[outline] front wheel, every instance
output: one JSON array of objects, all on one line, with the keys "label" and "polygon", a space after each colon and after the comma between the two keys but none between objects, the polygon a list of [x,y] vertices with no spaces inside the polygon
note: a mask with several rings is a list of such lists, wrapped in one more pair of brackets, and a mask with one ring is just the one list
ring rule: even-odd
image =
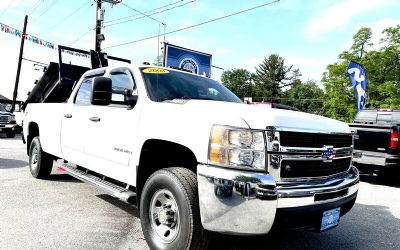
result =
[{"label": "front wheel", "polygon": [[53,164],[53,160],[51,156],[42,150],[40,141],[38,136],[34,138],[33,139],[30,145],[29,152],[29,165],[30,171],[33,177],[40,179],[45,179],[50,175],[52,168]]},{"label": "front wheel", "polygon": [[202,228],[199,211],[196,174],[189,170],[184,168],[166,168],[158,171],[151,175],[144,186],[141,198],[140,209],[141,222],[144,235],[148,244],[151,249],[203,249],[207,246],[208,240],[208,233]]}]

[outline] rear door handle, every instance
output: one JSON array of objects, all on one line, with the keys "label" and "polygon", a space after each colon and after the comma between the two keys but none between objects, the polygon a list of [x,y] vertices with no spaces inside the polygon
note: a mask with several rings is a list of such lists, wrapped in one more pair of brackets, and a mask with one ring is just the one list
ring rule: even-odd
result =
[{"label": "rear door handle", "polygon": [[64,117],[67,118],[72,118],[72,115],[70,114],[65,114]]},{"label": "rear door handle", "polygon": [[91,117],[88,119],[94,122],[99,122],[101,119],[98,117]]}]

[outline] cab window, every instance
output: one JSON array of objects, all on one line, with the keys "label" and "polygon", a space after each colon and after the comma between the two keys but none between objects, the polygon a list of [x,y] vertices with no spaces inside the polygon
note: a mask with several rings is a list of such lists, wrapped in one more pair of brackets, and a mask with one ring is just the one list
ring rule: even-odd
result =
[{"label": "cab window", "polygon": [[129,69],[123,68],[119,68],[114,70],[110,72],[110,77],[112,81],[112,102],[114,102],[119,103],[124,102],[124,94],[125,90],[130,90],[132,91],[136,89],[135,83],[132,74]]},{"label": "cab window", "polygon": [[88,79],[84,79],[80,86],[80,87],[77,94],[75,98],[75,102],[73,102],[77,105],[90,105],[91,103],[92,85],[92,79],[90,78],[86,78]]}]

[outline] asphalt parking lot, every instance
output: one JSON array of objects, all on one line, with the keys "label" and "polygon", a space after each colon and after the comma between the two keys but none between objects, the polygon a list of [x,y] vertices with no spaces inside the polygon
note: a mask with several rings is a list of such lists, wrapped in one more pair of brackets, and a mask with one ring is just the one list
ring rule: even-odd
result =
[{"label": "asphalt parking lot", "polygon": [[[31,177],[28,167],[28,158],[20,137],[9,139],[0,136],[0,249],[148,249],[140,227],[139,211],[135,208],[109,196],[89,185],[54,170],[50,180],[38,180]],[[267,236],[247,237],[220,236],[213,240],[210,249],[400,249],[400,183],[393,182],[389,183],[374,176],[363,176],[356,205],[347,215],[342,218],[338,227],[324,233],[300,232],[292,232],[276,233]]]}]

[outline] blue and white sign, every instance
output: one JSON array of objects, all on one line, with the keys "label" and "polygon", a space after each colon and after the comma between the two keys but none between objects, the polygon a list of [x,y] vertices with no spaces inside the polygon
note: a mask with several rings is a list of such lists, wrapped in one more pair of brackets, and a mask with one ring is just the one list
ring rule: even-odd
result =
[{"label": "blue and white sign", "polygon": [[196,74],[203,75],[209,77],[211,76],[211,63],[212,55],[196,51],[166,43],[165,42],[164,51],[165,49],[164,66],[169,67],[176,67],[188,70]]},{"label": "blue and white sign", "polygon": [[367,81],[366,73],[364,67],[360,64],[356,62],[352,61],[351,60],[347,68],[347,72],[348,74],[354,90],[357,101],[357,104],[358,110],[362,110],[364,108],[366,99]]}]

